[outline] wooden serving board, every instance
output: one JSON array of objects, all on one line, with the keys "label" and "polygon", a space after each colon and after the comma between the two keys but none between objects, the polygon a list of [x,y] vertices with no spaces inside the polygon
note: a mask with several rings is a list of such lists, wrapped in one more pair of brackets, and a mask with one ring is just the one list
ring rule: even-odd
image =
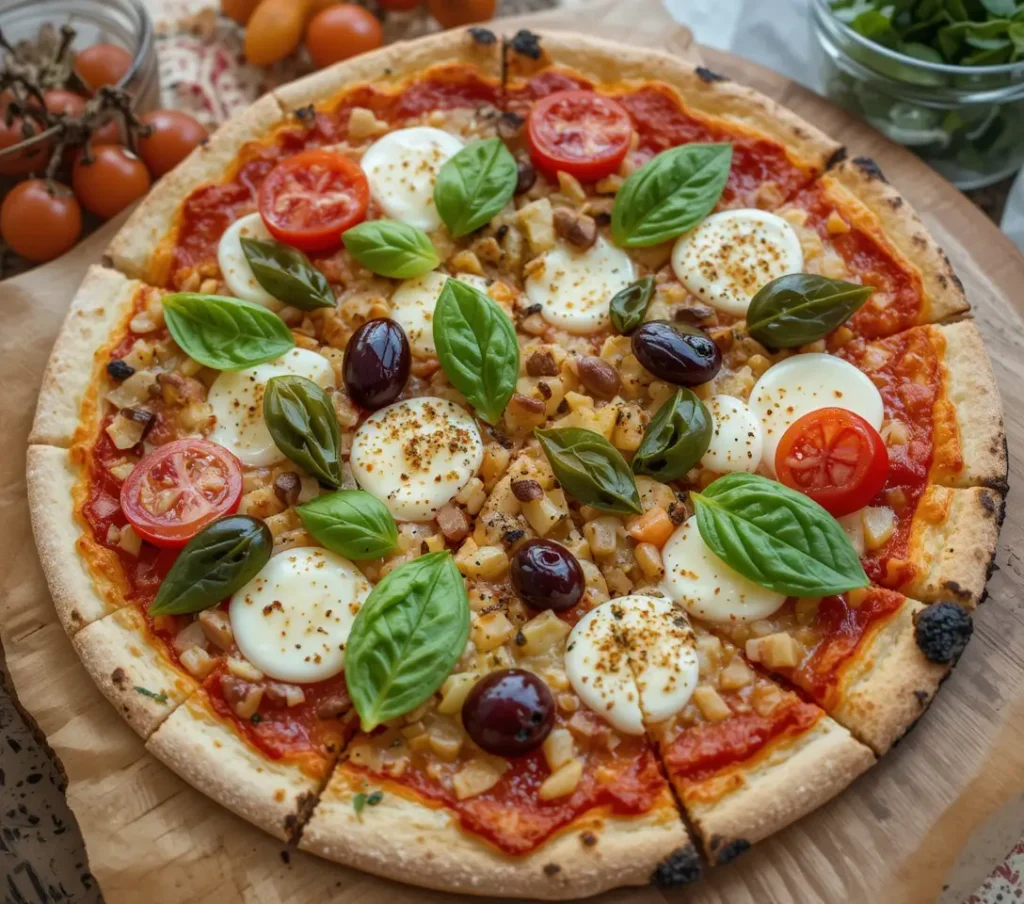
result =
[{"label": "wooden serving board", "polygon": [[[5,504],[0,543],[10,559],[0,578],[0,632],[20,700],[35,718],[68,774],[68,798],[85,836],[92,868],[109,903],[186,904],[298,904],[316,900],[378,904],[451,901],[453,896],[421,891],[291,852],[199,794],[146,754],[141,743],[87,678],[53,613],[27,528],[23,478],[24,444],[48,349],[86,264],[97,258],[106,236],[99,233],[64,259],[0,285],[0,306],[6,327],[0,334],[0,383],[6,390],[0,423],[0,497]],[[1024,514],[1015,508],[1018,493],[1012,492],[989,599],[975,615],[975,636],[954,673],[914,732],[842,795],[689,889],[663,894],[651,889],[624,889],[602,898],[616,904],[679,902],[730,904],[948,901],[959,904],[1024,832],[1024,611],[1016,604],[1024,595]],[[979,210],[922,162],[813,94],[776,74],[727,54],[702,49],[706,64],[775,98],[849,146],[853,154],[871,154],[921,213],[948,252],[965,284],[996,369],[1006,406],[1012,486],[1020,479],[1024,460],[1024,411],[1018,402],[1024,386],[1023,257]],[[570,0],[567,9],[504,24],[589,32],[692,56],[688,33],[673,25],[657,0],[600,4]]]}]

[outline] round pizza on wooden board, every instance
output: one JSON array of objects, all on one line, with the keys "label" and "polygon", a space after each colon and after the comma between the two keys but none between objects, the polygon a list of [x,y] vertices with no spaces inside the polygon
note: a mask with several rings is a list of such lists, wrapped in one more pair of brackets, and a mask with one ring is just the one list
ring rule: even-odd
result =
[{"label": "round pizza on wooden board", "polygon": [[90,675],[158,758],[201,791],[281,840],[341,863],[440,890],[565,899],[628,884],[684,885],[831,798],[884,754],[922,714],[966,644],[996,546],[1006,482],[1005,440],[997,388],[960,284],[943,252],[882,172],[762,95],[671,57],[572,35],[467,30],[388,48],[278,89],[231,121],[154,189],[83,282],[53,351],[30,440],[28,483],[36,540],[58,613]]}]

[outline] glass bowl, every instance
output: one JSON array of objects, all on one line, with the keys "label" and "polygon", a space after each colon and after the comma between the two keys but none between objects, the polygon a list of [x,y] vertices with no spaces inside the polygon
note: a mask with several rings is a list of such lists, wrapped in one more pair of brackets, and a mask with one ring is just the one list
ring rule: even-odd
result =
[{"label": "glass bowl", "polygon": [[[19,0],[0,9],[0,29],[8,43],[15,44],[24,39],[35,39],[44,24],[58,26],[68,23],[77,31],[72,48],[81,49],[100,42],[115,44],[127,49],[133,56],[132,66],[118,85],[132,94],[132,111],[140,115],[159,106],[159,75],[152,23],[140,0]],[[0,151],[0,162],[11,164],[39,156],[41,169],[45,167],[50,140],[58,129],[52,128]]]},{"label": "glass bowl", "polygon": [[976,189],[1010,176],[1024,164],[1024,61],[999,65],[970,67],[924,61],[881,46],[860,35],[835,16],[827,0],[812,0],[814,21],[822,83],[828,97],[866,120],[890,139],[908,147],[961,189]]}]

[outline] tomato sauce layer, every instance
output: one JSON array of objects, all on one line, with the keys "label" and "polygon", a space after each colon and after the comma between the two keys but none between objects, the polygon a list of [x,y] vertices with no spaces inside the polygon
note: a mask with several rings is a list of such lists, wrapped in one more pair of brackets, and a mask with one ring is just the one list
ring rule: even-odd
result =
[{"label": "tomato sauce layer", "polygon": [[[848,269],[866,285],[874,286],[877,292],[846,324],[856,335],[869,339],[889,336],[911,327],[919,322],[924,302],[921,274],[902,261],[886,243],[849,220],[830,197],[825,185],[818,183],[801,191],[791,203],[809,213],[807,225],[815,229],[826,246],[831,246],[844,261]],[[833,233],[828,230],[828,219],[834,212],[850,226],[849,231]]]},{"label": "tomato sauce layer", "polygon": [[223,183],[204,186],[194,191],[183,204],[172,262],[172,272],[215,262],[217,242],[232,222],[255,208],[258,189],[264,178],[278,162],[301,151],[336,144],[347,138],[350,112],[356,107],[368,108],[381,120],[395,126],[431,111],[498,105],[500,86],[482,77],[469,65],[452,65],[433,69],[428,77],[413,82],[398,91],[363,85],[344,95],[334,109],[327,111],[301,110],[296,112],[295,125],[280,129],[269,144],[250,143],[243,150],[239,167],[232,179]]},{"label": "tomato sauce layer", "polygon": [[[791,160],[782,145],[767,138],[759,138],[727,129],[724,125],[699,118],[686,111],[670,87],[652,82],[639,89],[623,92],[609,92],[631,115],[640,140],[632,158],[634,165],[640,165],[664,150],[688,143],[729,142],[733,147],[732,167],[721,203],[726,206],[758,206],[758,192],[762,187],[773,183],[772,201],[781,203],[811,181],[817,174],[813,168],[800,166]],[[537,75],[521,85],[509,88],[506,93],[508,107],[524,114],[532,102],[556,91],[578,88],[593,88],[592,83],[560,70],[548,70]]]},{"label": "tomato sauce layer", "polygon": [[[422,798],[442,804],[456,814],[462,828],[489,841],[506,854],[521,855],[534,850],[553,834],[595,808],[607,808],[617,816],[633,816],[649,812],[667,786],[652,749],[638,738],[625,738],[613,753],[590,753],[582,777],[572,795],[549,801],[540,800],[539,787],[551,772],[540,750],[515,758],[498,783],[487,791],[460,802],[452,791],[422,768],[411,766],[397,779],[385,775],[377,776],[408,788]],[[371,774],[364,768],[348,762],[345,769],[354,773]]]},{"label": "tomato sauce layer", "polygon": [[823,714],[817,706],[802,701],[794,695],[790,695],[788,700],[765,716],[754,712],[738,713],[720,722],[705,722],[688,728],[661,748],[665,765],[673,779],[697,784],[724,769],[744,762],[758,753],[770,742],[778,738],[802,734],[813,726]]}]

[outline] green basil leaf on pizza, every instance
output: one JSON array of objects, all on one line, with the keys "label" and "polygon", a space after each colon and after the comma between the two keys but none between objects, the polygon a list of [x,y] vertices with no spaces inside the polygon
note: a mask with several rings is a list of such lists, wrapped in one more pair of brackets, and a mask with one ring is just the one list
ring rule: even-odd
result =
[{"label": "green basil leaf on pizza", "polygon": [[432,330],[438,358],[446,377],[465,397],[483,420],[492,425],[497,424],[514,392],[519,374],[520,353],[515,327],[500,306],[487,295],[460,280],[448,279],[434,309]]},{"label": "green basil leaf on pizza", "polygon": [[546,455],[556,478],[567,493],[579,502],[614,514],[642,514],[638,488],[630,468],[617,449],[600,434],[587,429],[571,427],[545,430],[536,429],[534,433]]},{"label": "green basil leaf on pizza", "polygon": [[341,487],[341,439],[339,426],[333,405],[322,388],[311,380],[295,375],[272,377],[266,384],[263,399],[263,416],[274,443],[282,453],[322,483],[335,488]]},{"label": "green basil leaf on pizza", "polygon": [[699,532],[706,545],[737,572],[757,584],[775,592],[796,597],[814,597],[832,595],[867,586],[869,582],[857,555],[841,526],[826,510],[806,496],[760,475],[738,472],[716,479],[702,493],[692,492]]},{"label": "green basil leaf on pizza", "polygon": [[382,723],[411,711],[432,695],[448,677],[465,648],[470,626],[470,609],[465,583],[450,553],[442,551],[424,555],[393,570],[374,588],[356,616],[346,645],[345,676],[349,694],[360,717],[362,731],[369,732]]},{"label": "green basil leaf on pizza", "polygon": [[710,144],[692,143],[662,152],[628,177],[616,196],[611,227],[613,239],[618,246],[626,248],[648,247],[675,238],[699,224],[715,207],[725,187],[731,169],[732,145],[724,143]]},{"label": "green basil leaf on pizza", "polygon": [[634,331],[643,321],[654,292],[655,280],[653,276],[647,276],[621,290],[613,296],[609,304],[610,319],[615,330],[622,335],[627,335]]},{"label": "green basil leaf on pizza", "polygon": [[518,180],[517,161],[499,137],[472,143],[457,153],[442,166],[435,183],[434,200],[437,212],[454,238],[462,237],[486,225],[514,196]]},{"label": "green basil leaf on pizza", "polygon": [[205,366],[220,370],[240,370],[276,359],[295,346],[295,342],[290,330],[277,315],[260,305],[235,298],[194,293],[179,293],[165,296],[162,301],[165,321],[174,340],[189,356]]},{"label": "green basil leaf on pizza", "polygon": [[690,390],[680,387],[671,399],[661,406],[648,425],[632,460],[632,469],[635,474],[651,476],[660,481],[667,482],[681,478],[692,468],[698,464],[708,449],[712,435],[713,425],[711,415],[698,397]]},{"label": "green basil leaf on pizza", "polygon": [[239,243],[257,281],[268,293],[281,302],[303,310],[334,307],[336,301],[329,283],[323,273],[313,266],[305,254],[295,248],[276,242],[259,240],[242,236]]},{"label": "green basil leaf on pizza", "polygon": [[243,515],[231,515],[215,521],[194,536],[181,551],[161,585],[148,610],[149,615],[179,615],[196,613],[216,605],[242,588],[258,573],[269,560],[273,549],[273,536],[263,520]]},{"label": "green basil leaf on pizza", "polygon": [[746,315],[747,331],[751,337],[769,348],[789,348],[798,347],[823,338],[843,324],[871,297],[875,290],[873,286],[856,284],[812,274],[797,273],[785,275],[769,282],[754,295]]},{"label": "green basil leaf on pizza", "polygon": [[437,267],[440,261],[436,250],[428,235],[422,230],[407,224],[390,220],[370,220],[362,223],[346,231],[342,237],[345,247],[358,262],[376,274],[397,279],[409,279],[424,275]]},{"label": "green basil leaf on pizza", "polygon": [[361,490],[342,490],[323,495],[297,507],[296,511],[310,534],[328,549],[353,560],[362,560],[379,558],[395,550],[398,544],[397,526],[387,506],[373,495]]}]

